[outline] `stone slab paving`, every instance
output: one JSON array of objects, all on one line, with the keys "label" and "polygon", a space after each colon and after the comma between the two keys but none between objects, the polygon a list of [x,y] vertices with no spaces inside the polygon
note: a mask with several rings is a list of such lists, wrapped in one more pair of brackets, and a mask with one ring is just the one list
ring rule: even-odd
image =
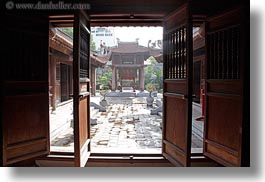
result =
[{"label": "stone slab paving", "polygon": [[113,148],[119,149],[128,148],[135,150],[140,149],[161,149],[162,145],[162,132],[161,128],[162,124],[162,117],[155,115],[150,115],[151,108],[146,107],[145,98],[137,98],[129,97],[125,98],[107,97],[106,99],[108,103],[107,111],[100,113],[97,121],[97,125],[91,127],[91,135],[92,139],[91,144],[92,150],[98,148],[104,149],[110,150]]},{"label": "stone slab paving", "polygon": [[196,118],[201,117],[202,111],[201,105],[196,103],[193,103],[192,108],[193,109],[192,114],[192,151],[197,152],[202,152],[203,144],[203,136],[204,122],[202,121],[197,121]]},{"label": "stone slab paving", "polygon": [[[162,117],[157,115],[150,115],[150,110],[154,108],[147,107],[146,102],[144,97],[106,97],[108,104],[106,111],[97,113],[97,125],[91,125],[91,148],[92,152],[103,152],[126,153],[161,153],[162,141]],[[55,138],[51,143],[52,146],[63,147],[73,147],[73,132],[72,128],[68,128]],[[195,135],[192,135],[192,148],[197,149],[202,148],[202,140]],[[196,115],[200,114],[197,108]]]},{"label": "stone slab paving", "polygon": [[51,145],[54,146],[69,147],[73,147],[74,145],[74,139],[73,132],[73,128],[69,127],[68,128],[60,133],[60,135],[58,135],[53,141],[52,139]]},{"label": "stone slab paving", "polygon": [[50,139],[51,141],[55,140],[56,137],[66,130],[70,128],[71,121],[73,120],[73,102],[74,101],[70,100],[63,103],[55,109],[57,110],[55,111],[50,111],[49,118],[50,116]]}]

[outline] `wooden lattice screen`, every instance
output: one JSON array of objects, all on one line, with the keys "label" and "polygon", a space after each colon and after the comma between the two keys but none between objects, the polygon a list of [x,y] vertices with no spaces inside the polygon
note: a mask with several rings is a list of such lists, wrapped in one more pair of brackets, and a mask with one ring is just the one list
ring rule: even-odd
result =
[{"label": "wooden lattice screen", "polygon": [[80,26],[80,78],[89,78],[88,69],[89,71],[89,42],[90,40],[89,35],[83,26]]},{"label": "wooden lattice screen", "polygon": [[165,75],[166,79],[180,79],[185,78],[187,77],[186,70],[187,61],[186,56],[186,37],[187,31],[185,26],[173,30],[170,34],[169,32],[166,37],[166,41],[168,48],[166,53],[166,57],[165,62],[166,60],[165,67]]},{"label": "wooden lattice screen", "polygon": [[215,31],[208,34],[207,38],[208,52],[207,50],[209,64],[208,69],[209,80],[210,79],[239,79],[240,72],[239,55],[239,37],[240,33],[239,30],[239,26],[237,25],[238,26],[229,27],[222,30]]}]

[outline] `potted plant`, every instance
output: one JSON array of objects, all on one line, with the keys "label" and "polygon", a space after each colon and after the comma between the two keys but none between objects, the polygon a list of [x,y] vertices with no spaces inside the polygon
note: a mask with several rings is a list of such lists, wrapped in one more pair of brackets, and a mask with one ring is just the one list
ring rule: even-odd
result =
[{"label": "potted plant", "polygon": [[153,104],[154,98],[152,96],[152,92],[156,90],[155,84],[154,86],[152,83],[149,83],[146,85],[146,89],[149,93],[148,97],[146,99],[147,103],[147,106],[152,106]]}]

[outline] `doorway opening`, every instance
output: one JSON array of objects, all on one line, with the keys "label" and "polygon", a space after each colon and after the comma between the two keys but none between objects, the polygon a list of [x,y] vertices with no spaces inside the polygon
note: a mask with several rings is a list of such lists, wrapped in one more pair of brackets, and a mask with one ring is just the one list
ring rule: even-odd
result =
[{"label": "doorway opening", "polygon": [[[162,138],[163,92],[163,31],[162,27],[107,27],[91,27],[90,34],[89,78],[90,84],[90,142],[91,152],[95,154],[99,153],[156,154],[162,154]],[[49,65],[50,93],[50,125],[51,151],[74,152],[73,112],[73,26],[50,26],[50,61]],[[202,116],[202,99],[201,95],[203,86],[203,70],[204,54],[203,50],[205,43],[200,32],[201,28],[199,26],[193,28],[194,59],[193,62],[193,100],[192,124],[191,149],[192,153],[202,153],[203,137],[203,121],[198,121],[198,117]],[[60,117],[60,125],[56,121],[56,116]]]},{"label": "doorway opening", "polygon": [[91,65],[91,87],[90,108],[91,128],[90,132],[91,136],[91,153],[105,153],[158,154],[162,154],[162,127],[163,83],[162,43],[163,27],[91,27],[91,44],[92,46],[90,59]]},{"label": "doorway opening", "polygon": [[49,104],[50,108],[49,112],[50,122],[50,139],[51,151],[62,152],[73,152],[74,150],[73,120],[73,59],[73,27],[55,27],[50,24],[49,31]]},{"label": "doorway opening", "polygon": [[205,97],[205,70],[204,72],[205,66],[205,34],[204,23],[201,23],[201,24],[193,27],[193,84],[193,88],[192,111],[192,124],[191,153],[198,153],[202,154],[203,150],[204,120]]},{"label": "doorway opening", "polygon": [[[91,149],[92,153],[140,153],[161,154],[162,149],[163,80],[162,31],[162,27],[91,27],[90,52],[90,73],[91,83],[90,88],[91,92],[90,101]],[[49,87],[50,103],[50,129],[51,151],[74,152],[73,115],[73,70],[72,65],[73,59],[72,55],[73,47],[73,27],[54,27],[50,26],[50,38],[49,79],[50,83]],[[193,27],[193,43],[194,47],[193,72],[193,89],[191,153],[202,153],[203,143],[203,107],[204,71],[203,73],[205,58],[204,51],[205,41],[202,35],[202,27]],[[152,33],[159,32],[150,38],[144,37],[142,34],[153,28]],[[130,39],[125,37],[129,30],[141,33],[139,34],[130,34]],[[147,104],[147,98],[151,95],[152,104]],[[144,40],[139,39],[140,35]]]}]

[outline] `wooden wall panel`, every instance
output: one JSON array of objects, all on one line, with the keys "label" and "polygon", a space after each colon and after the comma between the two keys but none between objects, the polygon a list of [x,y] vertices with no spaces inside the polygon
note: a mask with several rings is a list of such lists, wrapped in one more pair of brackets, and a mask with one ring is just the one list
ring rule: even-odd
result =
[{"label": "wooden wall panel", "polygon": [[[227,149],[224,146],[216,144],[217,143],[212,143],[208,141],[207,143],[206,141],[205,147],[207,151],[207,155],[211,158],[217,161],[218,162],[222,163],[227,166],[236,166],[240,165],[240,161],[238,157],[239,155],[238,153],[233,150]],[[218,156],[220,157],[215,157]]]},{"label": "wooden wall panel", "polygon": [[204,145],[204,154],[208,157],[226,166],[249,166],[250,162],[249,157],[249,148],[250,146],[249,131],[250,133],[249,124],[249,58],[248,39],[249,19],[248,14],[249,8],[243,4],[213,17],[208,18],[206,36],[207,69],[206,92],[205,126]]},{"label": "wooden wall panel", "polygon": [[84,98],[86,99],[81,99],[80,102],[79,117],[79,121],[80,123],[79,128],[80,126],[79,130],[80,142],[80,146],[83,146],[89,137],[88,136],[89,130],[88,132],[88,127],[89,121],[88,123],[89,117],[87,111],[88,109],[87,104],[89,100],[87,99],[89,98]]},{"label": "wooden wall panel", "polygon": [[175,147],[174,149],[174,146],[169,144],[165,144],[165,153],[162,154],[165,155],[168,159],[171,162],[176,166],[180,166],[178,167],[185,166],[186,164],[185,156],[184,152],[178,150],[177,151]]},{"label": "wooden wall panel", "polygon": [[10,163],[17,162],[24,159],[32,158],[36,156],[43,155],[43,151],[46,151],[47,149],[47,142],[48,142],[46,138],[41,138],[39,139],[33,140],[29,142],[23,142],[19,144],[10,145],[5,149],[7,150],[6,157],[7,161],[5,162]]},{"label": "wooden wall panel", "polygon": [[47,113],[49,113],[47,105],[48,101],[45,96],[47,94],[38,94],[34,95],[13,96],[5,97],[4,104],[5,105],[4,110],[4,120],[8,122],[4,122],[4,128],[6,128],[7,136],[6,144],[9,145],[34,139],[39,138],[46,136],[48,130],[46,122],[48,119]]},{"label": "wooden wall panel", "polygon": [[4,14],[5,21],[1,22],[6,36],[3,37],[4,45],[3,49],[2,70],[2,91],[3,113],[1,118],[3,126],[1,132],[3,138],[3,142],[1,146],[2,153],[1,158],[4,166],[27,159],[46,154],[49,152],[49,117],[48,72],[48,27],[48,20],[45,16],[39,15],[18,14],[17,11],[9,11]]},{"label": "wooden wall panel", "polygon": [[235,150],[239,150],[239,148],[240,144],[239,144],[241,133],[240,128],[241,130],[240,122],[242,118],[241,117],[240,112],[241,114],[241,109],[240,104],[241,106],[240,98],[238,97],[221,96],[215,95],[217,96],[208,96],[208,100],[207,104],[208,110],[208,120],[212,122],[208,122],[207,127],[208,130],[207,135],[207,139]]},{"label": "wooden wall panel", "polygon": [[164,86],[167,92],[172,93],[186,94],[187,92],[187,80],[177,80],[177,84],[175,79],[175,81],[173,80],[168,80],[170,79],[163,81],[165,82],[165,86]]},{"label": "wooden wall panel", "polygon": [[187,117],[184,113],[188,112],[187,111],[186,103],[187,101],[185,100],[172,97],[166,97],[166,104],[167,110],[166,121],[166,126],[165,139],[181,148],[183,150],[185,150],[186,139],[183,139],[183,136],[186,136],[186,131],[182,129],[185,128]]},{"label": "wooden wall panel", "polygon": [[22,156],[27,155],[26,158],[30,158],[30,156],[39,155],[39,153],[46,153],[49,149],[49,142],[47,138],[49,134],[48,114],[49,112],[48,107],[48,103],[47,94],[34,94],[30,95],[24,95],[8,96],[4,98],[3,122],[4,134],[4,158],[6,164],[11,163],[25,157]]},{"label": "wooden wall panel", "polygon": [[48,52],[46,53],[42,50],[47,50],[47,40],[45,40],[46,36],[39,34],[35,35],[30,32],[25,32],[19,28],[19,31],[15,32],[10,31],[8,36],[9,38],[8,43],[4,45],[8,48],[7,53],[6,61],[4,63],[5,71],[4,69],[5,80],[21,80],[19,81],[27,80],[32,80],[30,81],[38,80],[42,80],[46,79],[48,73],[44,70],[47,68],[47,64],[44,61],[45,58],[47,58]]},{"label": "wooden wall panel", "polygon": [[234,94],[239,95],[240,93],[242,88],[239,80],[207,80],[207,92],[218,93]]}]

